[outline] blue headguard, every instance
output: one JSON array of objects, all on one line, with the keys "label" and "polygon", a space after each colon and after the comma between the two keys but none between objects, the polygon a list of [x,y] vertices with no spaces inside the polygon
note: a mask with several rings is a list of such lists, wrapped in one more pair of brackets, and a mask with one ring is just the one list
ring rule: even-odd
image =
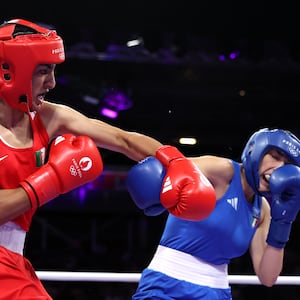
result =
[{"label": "blue headguard", "polygon": [[259,193],[258,189],[259,187],[259,166],[262,159],[264,155],[269,149],[274,148],[287,156],[295,165],[300,166],[300,140],[294,135],[288,131],[279,129],[271,129],[265,128],[256,132],[251,136],[246,145],[244,149],[241,157],[243,166],[245,170],[246,179],[255,192]]}]

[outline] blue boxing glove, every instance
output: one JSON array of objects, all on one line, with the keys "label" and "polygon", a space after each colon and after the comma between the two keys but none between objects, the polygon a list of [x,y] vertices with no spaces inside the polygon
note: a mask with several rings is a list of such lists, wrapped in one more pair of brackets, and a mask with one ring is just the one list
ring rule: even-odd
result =
[{"label": "blue boxing glove", "polygon": [[271,208],[271,222],[267,239],[267,243],[272,246],[278,248],[284,248],[289,238],[292,224],[296,217],[300,208],[300,168],[295,165],[285,165],[279,168],[278,168],[272,172],[270,180],[270,189],[272,197]]},{"label": "blue boxing glove", "polygon": [[166,210],[161,204],[160,199],[160,194],[163,180],[165,176],[165,170],[160,162],[154,157],[147,157],[131,168],[127,176],[126,182],[129,193],[131,197],[135,203],[139,208],[144,210],[145,215],[151,216],[155,216],[160,214]]}]

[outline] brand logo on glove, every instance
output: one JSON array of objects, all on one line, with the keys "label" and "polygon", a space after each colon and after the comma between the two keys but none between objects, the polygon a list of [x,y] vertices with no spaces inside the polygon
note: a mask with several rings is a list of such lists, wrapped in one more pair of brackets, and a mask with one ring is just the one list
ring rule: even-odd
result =
[{"label": "brand logo on glove", "polygon": [[173,188],[172,185],[169,175],[165,180],[162,191],[162,193],[164,193],[172,189]]},{"label": "brand logo on glove", "polygon": [[60,136],[56,137],[56,138],[54,142],[54,145],[56,145],[61,142],[65,140],[65,137],[61,136]]},{"label": "brand logo on glove", "polygon": [[76,176],[79,175],[80,179],[82,176],[82,171],[84,171],[85,172],[90,170],[92,166],[92,160],[88,157],[82,157],[79,162],[79,163],[73,158],[72,160],[73,164],[71,165],[69,169],[72,176]]},{"label": "brand logo on glove", "polygon": [[92,160],[88,157],[84,157],[80,159],[79,164],[80,167],[82,171],[87,171],[91,169],[92,165]]}]

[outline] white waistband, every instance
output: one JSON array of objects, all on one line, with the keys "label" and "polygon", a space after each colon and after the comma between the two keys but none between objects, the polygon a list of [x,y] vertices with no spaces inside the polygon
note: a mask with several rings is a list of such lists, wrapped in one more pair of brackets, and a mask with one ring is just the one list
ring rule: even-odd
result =
[{"label": "white waistband", "polygon": [[163,246],[159,245],[155,254],[153,258],[148,267],[148,268],[165,274],[171,277],[175,278],[179,280],[184,280],[195,284],[207,286],[214,288],[229,288],[228,271],[228,264],[216,265],[210,264],[203,261],[189,254]]},{"label": "white waistband", "polygon": [[20,254],[23,255],[24,246],[26,234],[27,233],[16,224],[16,223],[12,222],[8,222],[0,226],[0,246],[2,246],[12,251]]}]

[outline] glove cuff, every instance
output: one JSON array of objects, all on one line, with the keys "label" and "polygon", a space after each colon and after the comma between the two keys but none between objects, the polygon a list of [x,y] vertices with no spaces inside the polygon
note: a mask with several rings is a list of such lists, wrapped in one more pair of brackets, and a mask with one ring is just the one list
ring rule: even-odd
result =
[{"label": "glove cuff", "polygon": [[20,186],[26,191],[30,200],[32,208],[36,208],[41,206],[58,196],[59,194],[60,183],[53,169],[49,164],[45,164],[39,169],[34,173],[27,177],[24,181],[20,182]]},{"label": "glove cuff", "polygon": [[160,147],[156,152],[156,158],[161,162],[164,167],[168,167],[169,164],[172,160],[180,158],[184,158],[184,156],[176,147],[168,145],[167,145]]},{"label": "glove cuff", "polygon": [[284,248],[289,239],[290,234],[292,225],[292,222],[288,223],[272,220],[271,221],[270,226],[266,242],[270,245],[276,248]]},{"label": "glove cuff", "polygon": [[36,210],[39,206],[39,201],[38,196],[35,192],[35,191],[30,184],[26,181],[22,181],[21,183],[20,181],[20,186],[24,189],[28,196],[31,206],[32,209]]}]

